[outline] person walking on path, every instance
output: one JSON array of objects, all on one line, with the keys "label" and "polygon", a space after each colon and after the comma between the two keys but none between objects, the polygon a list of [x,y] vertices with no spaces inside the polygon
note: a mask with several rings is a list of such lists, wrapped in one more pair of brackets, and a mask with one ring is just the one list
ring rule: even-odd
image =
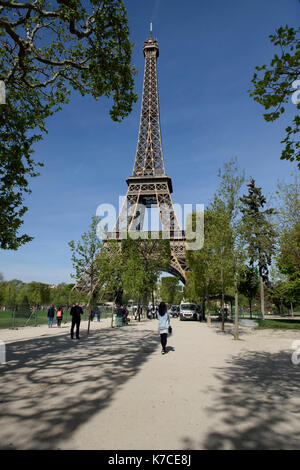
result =
[{"label": "person walking on path", "polygon": [[62,307],[59,307],[56,314],[57,324],[58,327],[61,327],[62,318],[63,316],[63,311]]},{"label": "person walking on path", "polygon": [[53,321],[55,313],[54,305],[51,304],[48,310],[48,315],[47,313],[48,319],[48,327],[51,328],[53,324]]},{"label": "person walking on path", "polygon": [[71,308],[70,315],[72,316],[71,331],[71,339],[75,338],[74,337],[74,329],[76,325],[76,339],[79,339],[79,333],[81,318],[82,313],[83,315],[83,311],[78,302]]},{"label": "person walking on path", "polygon": [[167,311],[167,307],[165,303],[161,302],[159,306],[157,315],[158,321],[158,327],[161,340],[162,349],[161,353],[164,354],[166,353],[166,349],[168,332],[170,321],[169,313]]}]

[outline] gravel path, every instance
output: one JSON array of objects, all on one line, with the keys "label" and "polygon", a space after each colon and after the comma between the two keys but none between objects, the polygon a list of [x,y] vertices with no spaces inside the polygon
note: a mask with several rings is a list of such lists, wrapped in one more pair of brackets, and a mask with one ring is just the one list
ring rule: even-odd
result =
[{"label": "gravel path", "polygon": [[6,364],[0,365],[0,448],[5,449],[249,449],[298,449],[300,445],[300,366],[291,362],[293,340],[300,340],[300,331],[257,330],[247,327],[241,328],[240,341],[234,341],[230,325],[226,325],[226,333],[221,333],[219,323],[180,322],[177,318],[172,321],[174,334],[168,338],[168,353],[162,357],[157,328],[157,320],[145,320],[123,328],[111,329],[108,319],[92,323],[90,335],[86,334],[87,322],[81,323],[81,340],[71,340],[69,336],[70,325],[50,329],[46,326],[0,331],[0,339],[6,343]]}]

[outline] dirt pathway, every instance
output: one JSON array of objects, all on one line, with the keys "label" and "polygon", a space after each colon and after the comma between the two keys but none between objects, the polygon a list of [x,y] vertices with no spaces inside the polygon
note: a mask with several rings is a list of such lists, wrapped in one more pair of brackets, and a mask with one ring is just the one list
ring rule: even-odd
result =
[{"label": "dirt pathway", "polygon": [[291,363],[292,342],[300,339],[300,332],[242,329],[241,341],[234,341],[227,324],[225,334],[221,333],[219,325],[194,322],[183,322],[173,319],[174,334],[168,339],[168,354],[161,356],[156,320],[146,321],[118,329],[109,329],[109,320],[92,324],[91,333],[88,337],[83,323],[80,341],[70,340],[68,327],[64,329],[32,328],[15,331],[4,330],[0,332],[0,338],[7,343],[7,363],[0,366],[0,436],[1,448],[32,449],[241,449],[279,448],[296,449],[300,446],[299,393],[300,366]]}]

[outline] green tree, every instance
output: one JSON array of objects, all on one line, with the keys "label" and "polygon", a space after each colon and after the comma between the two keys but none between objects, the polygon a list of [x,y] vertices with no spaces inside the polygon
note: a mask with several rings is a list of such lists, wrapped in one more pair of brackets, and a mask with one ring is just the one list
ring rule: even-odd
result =
[{"label": "green tree", "polygon": [[76,279],[78,289],[88,293],[88,306],[91,308],[95,308],[98,294],[98,273],[99,269],[98,256],[102,246],[102,243],[99,237],[98,226],[100,218],[96,216],[93,216],[89,231],[84,233],[76,244],[74,241],[68,242],[71,249],[72,255],[71,257],[75,274],[71,274],[72,277]]},{"label": "green tree", "polygon": [[26,290],[26,294],[24,297],[28,298],[28,300],[31,306],[36,305],[38,305],[40,302],[40,293],[39,284],[40,283],[32,281],[34,282],[27,283],[25,288]]},{"label": "green tree", "polygon": [[224,225],[223,231],[226,227],[228,231],[228,240],[231,257],[232,272],[235,297],[235,331],[234,338],[237,340],[239,336],[238,325],[238,312],[239,308],[238,295],[238,272],[240,269],[245,258],[241,233],[241,226],[239,220],[241,202],[240,201],[240,193],[242,185],[245,180],[244,172],[240,173],[238,167],[236,158],[230,160],[224,166],[223,170],[219,171],[220,184],[217,192],[218,196],[224,204],[224,208],[228,217],[228,225]]},{"label": "green tree", "polygon": [[184,297],[184,293],[183,286],[179,285],[175,291],[174,300],[173,299],[174,305],[179,305],[182,301]]},{"label": "green tree", "polygon": [[27,284],[25,288],[26,292],[26,296],[28,297],[29,301],[32,305],[38,306],[48,304],[50,301],[50,289],[49,285],[39,282],[31,282]]},{"label": "green tree", "polygon": [[[219,292],[220,286],[217,266],[216,265],[215,252],[212,243],[211,235],[213,234],[213,216],[209,207],[205,209],[204,218],[204,242],[203,247],[199,250],[186,250],[186,257],[187,263],[190,269],[186,274],[185,294],[188,299],[201,305],[204,312],[207,305],[208,319],[210,323],[210,303],[209,298],[211,294],[215,294]],[[190,217],[195,219],[196,215],[191,213]]]},{"label": "green tree", "polygon": [[160,296],[162,301],[168,304],[173,305],[177,305],[181,302],[183,293],[181,287],[179,283],[179,279],[175,277],[162,277],[161,279]]},{"label": "green tree", "polygon": [[146,302],[147,297],[151,294],[151,289],[152,285],[149,285],[149,280],[147,277],[147,273],[139,255],[136,245],[133,243],[127,244],[126,248],[122,242],[122,261],[123,265],[122,278],[122,285],[123,293],[135,301],[138,305],[138,307]]},{"label": "green tree", "polygon": [[233,262],[232,251],[232,245],[230,221],[230,213],[227,211],[225,202],[217,195],[215,195],[214,199],[209,208],[210,210],[210,223],[209,238],[213,255],[212,262],[214,269],[214,271],[219,278],[219,283],[221,290],[221,303],[222,325],[222,332],[225,328],[225,314],[224,310],[225,304],[225,291],[232,283]]},{"label": "green tree", "polygon": [[230,215],[226,208],[225,202],[220,197],[215,193],[213,202],[207,206],[204,215],[204,243],[201,250],[186,250],[187,263],[191,270],[187,274],[187,279],[185,291],[188,298],[198,303],[202,303],[203,310],[207,304],[208,322],[210,322],[210,299],[211,295],[221,294],[222,328],[224,332],[224,313],[225,291],[232,283],[232,258],[230,240]]},{"label": "green tree", "polygon": [[261,312],[263,317],[265,313],[264,290],[264,284],[268,278],[269,268],[271,264],[272,257],[275,253],[276,232],[269,218],[275,211],[271,208],[263,210],[266,203],[266,199],[263,195],[261,189],[255,186],[255,181],[253,178],[248,186],[248,194],[243,196],[241,200],[242,205],[241,209],[242,213],[242,228],[250,262],[250,266],[258,266],[260,281]]},{"label": "green tree", "polygon": [[76,301],[76,298],[78,298],[78,292],[74,291],[72,291],[72,290],[74,286],[73,282],[72,284],[61,283],[56,286],[51,288],[50,293],[50,302],[56,306],[58,307],[61,306],[68,306]]},{"label": "green tree", "polygon": [[0,282],[0,306],[3,305],[5,297],[5,287],[3,282]]},{"label": "green tree", "polygon": [[[113,299],[113,303],[121,303],[123,291],[123,261],[121,247],[119,241],[112,239],[105,242],[102,246],[97,259],[98,273],[99,296],[102,297],[106,295]],[[113,311],[112,309],[111,325],[113,328]]]},{"label": "green tree", "polygon": [[290,279],[281,286],[281,294],[286,304],[289,304],[291,308],[292,316],[294,316],[294,305],[298,304],[299,306],[300,294],[300,276],[296,277],[298,278]]},{"label": "green tree", "polygon": [[[271,43],[278,48],[279,53],[275,54],[269,66],[265,65],[256,67],[257,72],[263,72],[262,77],[255,73],[252,79],[253,89],[249,90],[250,96],[264,107],[267,112],[263,114],[265,121],[274,121],[280,117],[285,111],[286,104],[291,100],[293,93],[299,96],[299,94],[296,90],[300,73],[300,28],[292,28],[287,25],[276,30],[275,34],[270,35]],[[300,129],[300,117],[297,113],[292,122],[286,129],[286,137],[281,141],[285,146],[281,155],[281,159],[299,162],[298,166],[300,169],[300,143],[297,135]],[[296,109],[300,110],[300,100],[295,97],[294,102]]]},{"label": "green tree", "polygon": [[288,183],[282,182],[283,181],[278,182],[276,194],[277,194],[277,215],[276,213],[277,221],[277,225],[280,233],[282,234],[287,231],[292,230],[299,220],[300,216],[300,189],[299,178],[296,172],[295,174],[292,174],[293,178],[293,181]]},{"label": "green tree", "polygon": [[289,279],[294,279],[300,276],[300,216],[298,221],[293,228],[283,233],[279,241],[279,253],[277,259],[277,264],[279,269],[282,273],[288,275]]},{"label": "green tree", "polygon": [[123,0],[57,0],[56,4],[42,0],[23,2],[15,2],[11,0],[0,0],[0,80],[4,82],[6,87],[6,104],[0,105],[0,247],[4,249],[15,249],[33,239],[28,234],[18,235],[27,208],[24,204],[24,196],[30,192],[29,179],[39,175],[38,169],[42,165],[34,161],[32,157],[34,144],[41,139],[46,130],[45,120],[68,102],[72,89],[83,95],[88,94],[97,99],[103,96],[112,97],[111,118],[116,121],[121,120],[131,112],[132,106],[137,98],[134,92],[134,69],[131,65],[132,45],[129,40],[128,20]]},{"label": "green tree", "polygon": [[31,312],[31,309],[29,303],[28,297],[25,295],[22,300],[21,304],[20,305],[20,312],[25,315],[28,316],[30,316]]},{"label": "green tree", "polygon": [[130,235],[128,238],[121,241],[111,239],[104,243],[97,259],[98,265],[98,282],[100,291],[102,295],[110,295],[115,303],[121,303],[122,295],[129,296],[142,305],[145,304],[147,299],[152,293],[155,290],[160,271],[166,269],[170,262],[171,258],[170,240],[152,239],[132,239]]},{"label": "green tree", "polygon": [[289,305],[293,315],[294,306],[299,300],[300,256],[300,188],[297,174],[295,174],[293,182],[289,183],[278,182],[278,188],[277,192],[278,198],[278,206],[277,223],[279,232],[278,249],[278,253],[276,259],[276,264],[283,277],[280,282],[274,283],[277,287],[275,292],[279,291],[278,297],[287,305]]},{"label": "green tree", "polygon": [[293,304],[299,302],[300,296],[300,214],[299,219],[294,227],[282,233],[279,242],[279,252],[277,258],[277,265],[281,273],[285,274],[287,278],[285,282],[281,287],[281,292],[284,299],[290,303],[292,312],[293,312]]},{"label": "green tree", "polygon": [[123,284],[126,292],[133,295],[140,303],[146,304],[148,299],[154,291],[159,277],[160,272],[166,270],[170,264],[171,260],[171,250],[169,240],[148,238],[149,239],[138,238],[133,240],[130,235],[127,239],[122,240],[123,275]]},{"label": "green tree", "polygon": [[250,317],[252,317],[252,301],[256,296],[258,292],[259,288],[259,275],[257,269],[254,267],[245,265],[241,270],[239,274],[238,284],[238,288],[239,292],[247,298],[249,303],[250,311]]},{"label": "green tree", "polygon": [[40,291],[40,301],[41,305],[45,306],[46,305],[50,302],[50,286],[46,284],[42,284],[41,282]]}]

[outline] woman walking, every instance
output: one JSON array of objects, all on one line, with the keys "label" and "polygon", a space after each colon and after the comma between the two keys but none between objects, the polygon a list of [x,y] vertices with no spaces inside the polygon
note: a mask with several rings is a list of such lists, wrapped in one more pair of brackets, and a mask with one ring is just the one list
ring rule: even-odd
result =
[{"label": "woman walking", "polygon": [[63,315],[63,311],[62,307],[59,307],[57,311],[56,318],[57,316],[57,326],[60,327],[61,327],[61,324]]},{"label": "woman walking", "polygon": [[158,313],[157,315],[158,321],[158,325],[161,341],[162,349],[161,353],[164,354],[166,353],[167,338],[168,334],[168,330],[170,323],[170,319],[169,314],[167,311],[167,307],[165,303],[161,302],[158,309]]}]

